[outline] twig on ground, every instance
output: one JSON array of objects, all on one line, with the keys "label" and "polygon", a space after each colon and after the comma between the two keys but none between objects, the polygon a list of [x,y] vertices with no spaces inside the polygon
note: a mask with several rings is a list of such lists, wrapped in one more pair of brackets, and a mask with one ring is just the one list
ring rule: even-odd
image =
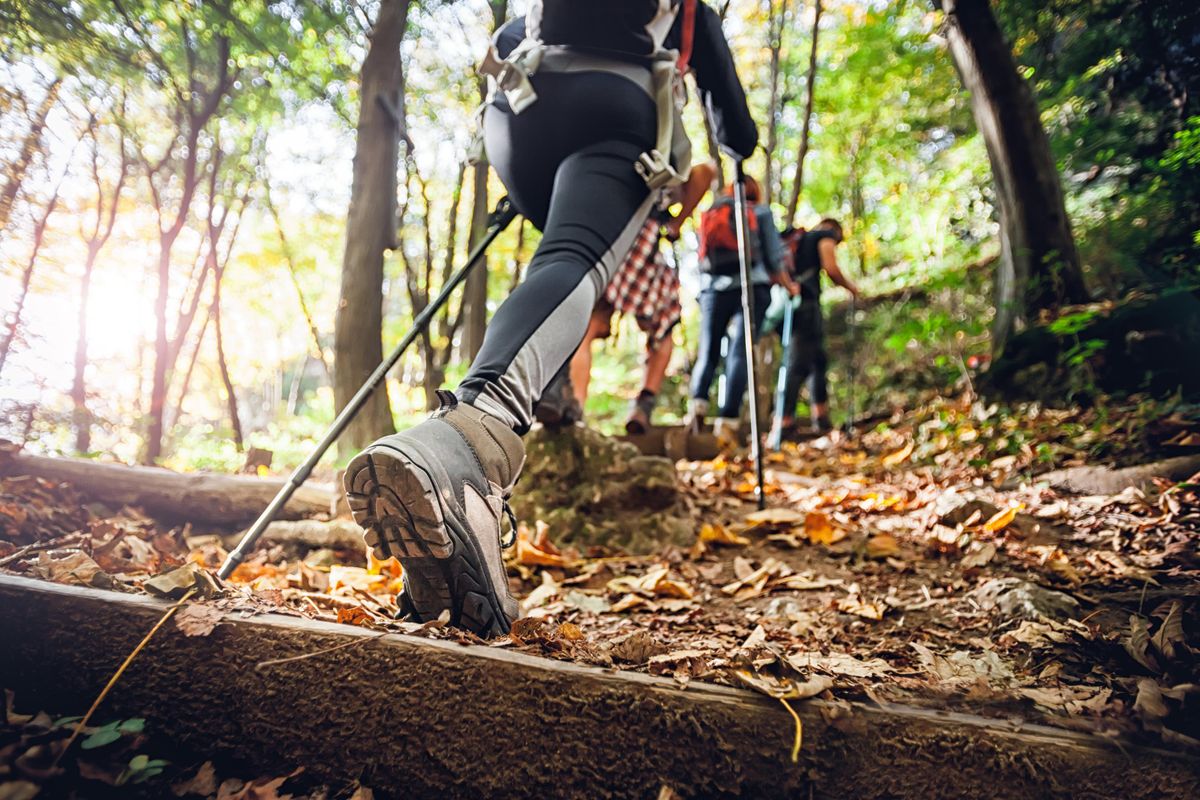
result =
[{"label": "twig on ground", "polygon": [[392,632],[384,631],[373,636],[365,637],[333,646],[295,656],[258,662],[254,668],[259,671],[266,667],[303,660],[309,658],[318,656],[379,639]]}]

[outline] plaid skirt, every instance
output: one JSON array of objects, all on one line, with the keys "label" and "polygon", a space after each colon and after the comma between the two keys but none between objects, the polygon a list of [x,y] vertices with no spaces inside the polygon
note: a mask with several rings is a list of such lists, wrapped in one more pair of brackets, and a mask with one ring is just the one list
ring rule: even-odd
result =
[{"label": "plaid skirt", "polygon": [[603,300],[619,314],[634,316],[639,328],[648,334],[648,348],[653,349],[660,341],[669,336],[673,327],[681,320],[680,283],[676,270],[666,264],[659,246],[660,222],[652,215],[639,233],[630,251],[605,290]]}]

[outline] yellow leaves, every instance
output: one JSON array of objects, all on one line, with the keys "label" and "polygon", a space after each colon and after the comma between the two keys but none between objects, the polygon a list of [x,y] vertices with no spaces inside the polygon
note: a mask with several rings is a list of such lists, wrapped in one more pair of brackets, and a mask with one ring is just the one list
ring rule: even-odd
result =
[{"label": "yellow leaves", "polygon": [[728,529],[720,524],[710,524],[706,523],[701,526],[699,534],[700,541],[713,544],[733,546],[745,546],[750,544],[750,540]]},{"label": "yellow leaves", "polygon": [[365,609],[360,606],[345,608],[339,608],[337,611],[337,623],[367,627],[372,624],[372,619],[369,613]]},{"label": "yellow leaves", "polygon": [[561,552],[550,540],[548,532],[550,527],[540,520],[536,524],[536,534],[531,536],[527,526],[522,523],[518,528],[518,532],[516,548],[516,559],[518,563],[529,566],[561,567],[566,565],[566,560]]},{"label": "yellow leaves", "polygon": [[843,584],[840,579],[829,579],[816,577],[812,572],[797,573],[785,564],[773,558],[767,559],[756,569],[752,561],[738,557],[734,562],[735,580],[721,587],[721,591],[737,600],[747,600],[778,589],[787,590],[804,590],[819,589]]},{"label": "yellow leaves", "polygon": [[829,517],[823,513],[814,511],[806,515],[804,521],[805,532],[810,542],[814,544],[831,545],[846,537],[846,532],[839,528],[835,527]]},{"label": "yellow leaves", "polygon": [[686,582],[672,578],[668,565],[657,565],[641,576],[620,576],[608,582],[607,589],[611,592],[624,594],[611,606],[611,611],[618,613],[636,608],[657,606],[653,600],[661,598],[664,604],[680,603],[685,606],[691,602],[695,594],[693,588]]},{"label": "yellow leaves", "polygon": [[899,544],[895,537],[889,534],[884,533],[873,536],[867,540],[866,547],[866,553],[869,558],[881,558],[894,557],[900,554]]},{"label": "yellow leaves", "polygon": [[782,526],[797,525],[805,522],[805,515],[793,509],[778,507],[760,510],[746,515],[745,520],[748,524],[766,526]]},{"label": "yellow leaves", "polygon": [[908,460],[914,449],[914,443],[910,440],[906,445],[899,450],[891,453],[885,456],[881,459],[881,463],[884,467],[891,468],[898,466]]},{"label": "yellow leaves", "polygon": [[1003,530],[1015,520],[1017,514],[1025,508],[1024,503],[1018,503],[1008,508],[996,513],[983,524],[983,530],[989,533],[995,534]]}]

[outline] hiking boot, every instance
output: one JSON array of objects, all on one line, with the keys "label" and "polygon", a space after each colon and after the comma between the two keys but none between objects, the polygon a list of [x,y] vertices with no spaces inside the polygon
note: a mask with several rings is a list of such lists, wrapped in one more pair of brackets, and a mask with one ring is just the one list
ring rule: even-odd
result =
[{"label": "hiking boot", "polygon": [[502,555],[502,519],[508,517],[515,538],[515,522],[507,502],[525,459],[521,438],[503,423],[470,405],[462,404],[448,391],[437,392],[442,405],[428,419],[407,431],[381,438],[350,460],[344,480],[348,501],[356,522],[365,529],[364,539],[379,560],[396,557],[402,564],[407,608],[418,621],[435,620],[449,609],[451,625],[485,636],[505,634],[519,610],[510,592]]},{"label": "hiking boot", "polygon": [[833,429],[830,417],[827,415],[821,415],[812,417],[812,427],[815,432],[821,435],[829,434]]},{"label": "hiking boot", "polygon": [[565,370],[556,376],[546,388],[534,409],[535,418],[547,428],[555,428],[572,426],[583,419],[583,409],[575,395],[569,373]]},{"label": "hiking boot", "polygon": [[655,406],[657,398],[656,394],[644,388],[632,403],[630,413],[625,424],[626,433],[630,435],[638,435],[645,434],[651,426],[651,416]]},{"label": "hiking boot", "polygon": [[702,428],[709,410],[709,403],[706,399],[692,398],[689,401],[689,407],[684,419],[685,428],[690,432],[694,433],[698,433]]}]

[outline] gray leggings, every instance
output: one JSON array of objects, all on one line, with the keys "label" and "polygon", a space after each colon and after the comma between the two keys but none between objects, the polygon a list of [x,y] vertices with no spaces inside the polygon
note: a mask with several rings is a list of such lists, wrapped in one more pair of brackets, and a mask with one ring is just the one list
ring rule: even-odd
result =
[{"label": "gray leggings", "polygon": [[542,239],[528,267],[525,280],[497,310],[487,330],[482,348],[457,391],[459,398],[505,421],[523,435],[533,422],[533,408],[551,379],[569,360],[583,339],[593,307],[634,241],[651,209],[650,191],[633,167],[638,155],[652,147],[657,128],[654,103],[633,81],[610,73],[584,72],[580,73],[538,73],[533,80],[540,99],[519,115],[512,114],[502,98],[488,108],[483,119],[487,152],[518,210],[543,232]]}]

